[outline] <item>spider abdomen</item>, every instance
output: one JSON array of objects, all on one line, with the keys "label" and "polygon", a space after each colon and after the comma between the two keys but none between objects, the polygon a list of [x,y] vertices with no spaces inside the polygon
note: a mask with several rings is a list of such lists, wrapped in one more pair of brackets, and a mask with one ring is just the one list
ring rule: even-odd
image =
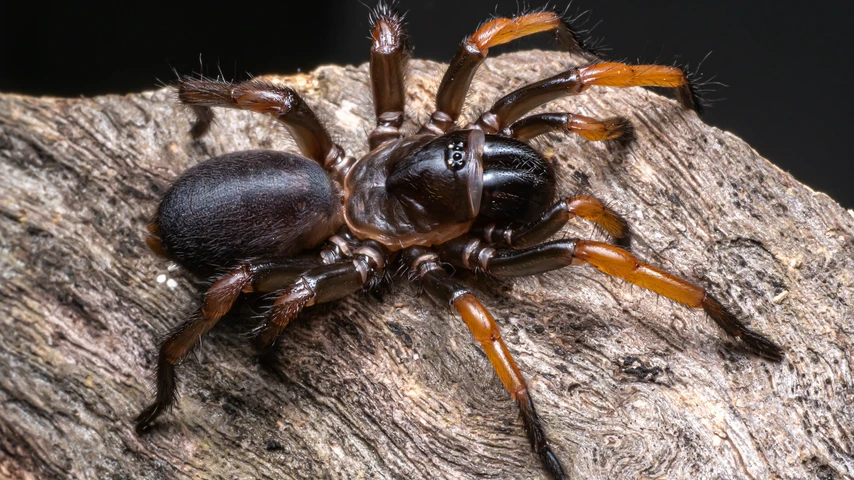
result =
[{"label": "spider abdomen", "polygon": [[317,162],[300,156],[283,152],[257,150],[232,153],[210,159],[195,166],[182,175],[166,193],[150,226],[155,241],[165,255],[198,276],[207,276],[252,260],[283,258],[316,246],[342,225],[340,189]]}]

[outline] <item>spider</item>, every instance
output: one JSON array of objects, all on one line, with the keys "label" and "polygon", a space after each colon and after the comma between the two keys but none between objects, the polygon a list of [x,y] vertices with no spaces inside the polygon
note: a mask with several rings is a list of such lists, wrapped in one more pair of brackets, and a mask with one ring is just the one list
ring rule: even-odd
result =
[{"label": "spider", "polygon": [[[595,223],[619,242],[629,237],[625,219],[591,195],[558,196],[553,166],[526,142],[547,132],[575,133],[593,142],[630,139],[632,126],[622,117],[599,120],[572,113],[528,114],[535,108],[559,97],[578,94],[594,85],[616,87],[655,86],[673,88],[682,106],[697,109],[701,106],[685,73],[678,67],[607,62],[584,44],[557,12],[541,11],[487,21],[465,40],[448,67],[437,91],[435,111],[415,135],[404,135],[405,69],[409,49],[402,16],[383,3],[372,11],[370,72],[377,125],[368,136],[370,152],[358,159],[348,156],[332,139],[305,101],[292,89],[254,80],[238,84],[219,80],[181,78],[178,87],[179,100],[197,114],[191,133],[197,139],[210,128],[214,107],[234,108],[271,115],[287,127],[303,154],[258,150],[230,153],[199,163],[180,176],[165,194],[148,228],[147,244],[157,253],[172,260],[199,279],[213,279],[196,313],[162,340],[156,365],[156,397],[135,419],[140,434],[176,402],[175,367],[246,292],[277,292],[277,297],[257,329],[257,341],[262,351],[271,349],[280,333],[305,307],[333,301],[363,289],[374,289],[394,263],[419,282],[428,296],[455,309],[480,344],[499,378],[517,404],[530,444],[553,479],[567,478],[550,445],[523,376],[501,336],[496,321],[471,291],[446,270],[446,265],[499,277],[529,276],[569,266],[587,264],[687,306],[701,309],[730,336],[738,339],[747,350],[772,361],[781,361],[784,352],[770,340],[747,327],[701,287],[639,260],[629,251],[610,243],[582,239],[548,240],[574,216]],[[472,123],[461,128],[457,123],[474,74],[492,47],[544,31],[552,31],[588,63],[508,93]]]}]

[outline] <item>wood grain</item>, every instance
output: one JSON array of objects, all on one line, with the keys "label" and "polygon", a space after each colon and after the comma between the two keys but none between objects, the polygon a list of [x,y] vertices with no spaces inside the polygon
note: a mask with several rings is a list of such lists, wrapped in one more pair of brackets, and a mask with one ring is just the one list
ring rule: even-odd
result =
[{"label": "wood grain", "polygon": [[[145,249],[144,226],[169,182],[190,166],[213,155],[249,148],[296,149],[283,128],[265,116],[223,111],[208,136],[196,143],[187,134],[192,120],[169,88],[133,95],[70,99],[0,96],[0,478],[542,478],[542,469],[527,445],[515,407],[464,325],[444,306],[434,305],[403,278],[375,295],[352,296],[328,308],[310,309],[285,332],[278,376],[258,366],[246,335],[264,308],[259,299],[222,322],[178,371],[183,389],[180,405],[147,436],[135,436],[131,420],[149,399],[149,379],[158,337],[190,313],[200,293],[194,283]],[[573,268],[511,283],[473,277],[468,280],[502,327],[504,337],[528,379],[553,445],[570,471],[584,479],[669,478],[833,479],[854,477],[854,367],[854,214],[780,170],[732,134],[710,127],[672,101],[645,90],[593,88],[588,94],[551,103],[548,110],[576,112],[599,118],[625,114],[636,127],[637,141],[628,149],[555,134],[534,143],[558,167],[564,192],[594,193],[627,217],[633,229],[635,255],[702,284],[787,351],[780,365],[751,356],[723,337],[708,318],[587,268]],[[324,66],[309,74],[268,78],[297,88],[349,153],[363,155],[373,119],[366,65],[355,67]],[[552,52],[528,51],[490,58],[476,76],[466,114],[477,113],[510,89],[570,67],[574,58]],[[427,119],[443,65],[417,59],[410,64],[406,130]],[[561,235],[602,238],[589,224],[571,223]]]}]

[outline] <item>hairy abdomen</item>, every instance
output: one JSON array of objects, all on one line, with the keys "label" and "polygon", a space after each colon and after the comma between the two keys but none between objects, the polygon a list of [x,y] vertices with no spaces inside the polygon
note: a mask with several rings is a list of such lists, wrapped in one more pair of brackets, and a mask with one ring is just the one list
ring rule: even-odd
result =
[{"label": "hairy abdomen", "polygon": [[287,257],[316,246],[342,225],[340,190],[317,162],[293,154],[271,151],[246,151],[228,154],[210,159],[191,168],[175,181],[164,197],[150,226],[151,236],[148,242],[153,248],[198,276],[212,275],[241,264]]}]

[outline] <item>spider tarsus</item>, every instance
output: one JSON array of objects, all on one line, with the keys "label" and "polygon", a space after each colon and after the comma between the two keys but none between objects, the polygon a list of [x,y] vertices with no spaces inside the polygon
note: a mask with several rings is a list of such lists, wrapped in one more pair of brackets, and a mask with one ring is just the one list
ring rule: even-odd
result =
[{"label": "spider tarsus", "polygon": [[704,113],[704,104],[699,96],[695,85],[690,80],[676,89],[676,96],[678,101],[684,108],[693,110],[699,114]]},{"label": "spider tarsus", "polygon": [[563,468],[560,462],[548,446],[546,446],[540,453],[541,461],[551,477],[556,480],[565,480],[568,478],[564,472]]},{"label": "spider tarsus", "polygon": [[693,110],[699,115],[703,114],[707,105],[700,93],[699,85],[709,84],[702,81],[702,77],[696,69],[692,69],[686,65],[675,65],[682,70],[685,76],[686,80],[685,84],[677,88],[675,93],[678,101],[684,108]]},{"label": "spider tarsus", "polygon": [[761,357],[776,362],[781,362],[785,354],[781,348],[762,335],[750,329],[745,329],[739,337],[747,349]]},{"label": "spider tarsus", "polygon": [[628,251],[631,251],[632,243],[632,236],[630,231],[627,231],[623,237],[618,237],[614,238],[614,244]]},{"label": "spider tarsus", "polygon": [[[134,419],[136,425],[135,429],[137,434],[141,434],[150,429],[154,421],[164,412],[170,409],[177,397],[177,384],[174,371],[176,367],[166,360],[162,347],[161,352],[158,358],[158,362],[156,374],[156,394],[155,399],[150,405],[140,412],[138,416]],[[187,325],[185,324],[172,332],[180,332]]]},{"label": "spider tarsus", "polygon": [[190,106],[196,117],[196,121],[190,130],[190,134],[193,139],[197,140],[207,133],[209,130],[214,118],[214,113],[212,108],[204,106],[192,105],[194,106]]},{"label": "spider tarsus", "polygon": [[561,28],[556,29],[556,36],[560,46],[570,52],[577,54],[590,61],[599,61],[607,59],[602,50],[598,45],[598,42],[590,39],[589,35],[589,31],[580,27],[579,21],[584,15],[583,13],[572,18],[567,18],[565,14],[561,19]]},{"label": "spider tarsus", "polygon": [[526,390],[516,395],[517,403],[519,406],[524,428],[531,444],[532,450],[537,453],[540,458],[542,463],[552,478],[559,480],[563,480],[567,478],[563,470],[561,463],[551,449],[540,420],[528,391]]},{"label": "spider tarsus", "polygon": [[134,420],[135,424],[135,431],[138,435],[142,435],[151,429],[155,419],[169,407],[158,402],[154,402],[143,410]]},{"label": "spider tarsus", "polygon": [[636,139],[634,126],[626,117],[612,117],[604,121],[609,127],[609,129],[618,134],[611,140],[619,145],[626,146],[633,142]]},{"label": "spider tarsus", "polygon": [[727,334],[740,340],[743,346],[749,351],[763,358],[777,362],[783,361],[784,351],[769,339],[762,335],[748,328],[733,314],[710,295],[706,294],[702,302],[702,308]]}]

